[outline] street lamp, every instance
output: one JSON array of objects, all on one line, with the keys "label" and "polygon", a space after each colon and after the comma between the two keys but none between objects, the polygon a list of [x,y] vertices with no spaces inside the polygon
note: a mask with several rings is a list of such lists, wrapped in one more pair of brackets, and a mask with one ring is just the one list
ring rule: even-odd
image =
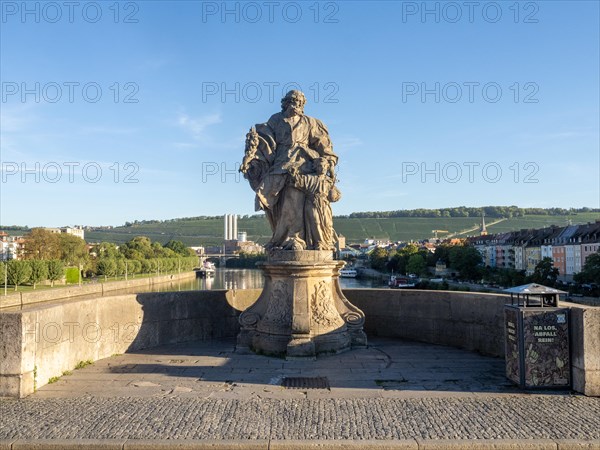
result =
[{"label": "street lamp", "polygon": [[3,263],[5,264],[4,277],[4,294],[6,297],[7,293],[7,280],[8,264],[8,260],[7,260]]}]

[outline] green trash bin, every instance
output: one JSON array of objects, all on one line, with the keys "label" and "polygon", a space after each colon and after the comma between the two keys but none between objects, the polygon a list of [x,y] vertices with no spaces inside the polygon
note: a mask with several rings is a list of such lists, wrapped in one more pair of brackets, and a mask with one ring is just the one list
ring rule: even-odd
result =
[{"label": "green trash bin", "polygon": [[539,285],[526,285],[506,290],[511,293],[512,303],[505,305],[505,345],[506,377],[521,387],[526,389],[547,388],[569,389],[571,385],[571,370],[569,309],[558,307],[558,296],[562,291]]}]

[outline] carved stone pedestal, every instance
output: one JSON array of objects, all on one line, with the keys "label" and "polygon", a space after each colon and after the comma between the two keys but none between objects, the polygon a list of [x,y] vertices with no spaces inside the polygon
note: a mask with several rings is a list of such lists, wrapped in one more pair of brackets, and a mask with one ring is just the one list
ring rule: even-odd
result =
[{"label": "carved stone pedestal", "polygon": [[364,313],[345,298],[339,284],[339,269],[344,266],[344,262],[334,260],[331,251],[271,251],[267,262],[260,264],[265,276],[265,285],[263,291],[257,301],[240,315],[241,330],[237,340],[237,351],[252,350],[259,353],[284,356],[288,358],[303,357],[315,357],[317,353],[340,352],[355,347],[364,347],[368,341],[363,330]]}]

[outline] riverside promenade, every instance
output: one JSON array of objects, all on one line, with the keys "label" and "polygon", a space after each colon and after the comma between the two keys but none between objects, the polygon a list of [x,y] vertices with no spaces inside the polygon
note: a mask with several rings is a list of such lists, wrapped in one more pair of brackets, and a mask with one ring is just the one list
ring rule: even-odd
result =
[{"label": "riverside promenade", "polygon": [[[22,400],[5,399],[0,402],[0,449],[19,448],[384,448],[534,448],[539,449],[600,448],[600,399],[562,391],[521,391],[504,378],[504,360],[449,347],[373,337],[368,348],[335,355],[319,356],[316,361],[286,360],[264,356],[236,354],[234,340],[197,341],[112,356],[65,375]],[[285,387],[286,382],[299,384],[297,388]]]}]

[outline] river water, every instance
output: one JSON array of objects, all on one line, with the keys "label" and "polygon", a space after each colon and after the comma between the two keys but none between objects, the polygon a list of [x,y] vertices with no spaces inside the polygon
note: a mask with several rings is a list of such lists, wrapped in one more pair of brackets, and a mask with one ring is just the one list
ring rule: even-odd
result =
[{"label": "river water", "polygon": [[[217,268],[213,277],[203,278],[198,278],[181,282],[165,283],[159,285],[155,285],[153,291],[169,291],[178,290],[182,291],[193,290],[236,289],[262,289],[264,282],[262,271],[255,269],[221,269]],[[351,278],[340,278],[340,284],[343,289],[354,288],[374,288],[387,287],[378,280]]]}]

